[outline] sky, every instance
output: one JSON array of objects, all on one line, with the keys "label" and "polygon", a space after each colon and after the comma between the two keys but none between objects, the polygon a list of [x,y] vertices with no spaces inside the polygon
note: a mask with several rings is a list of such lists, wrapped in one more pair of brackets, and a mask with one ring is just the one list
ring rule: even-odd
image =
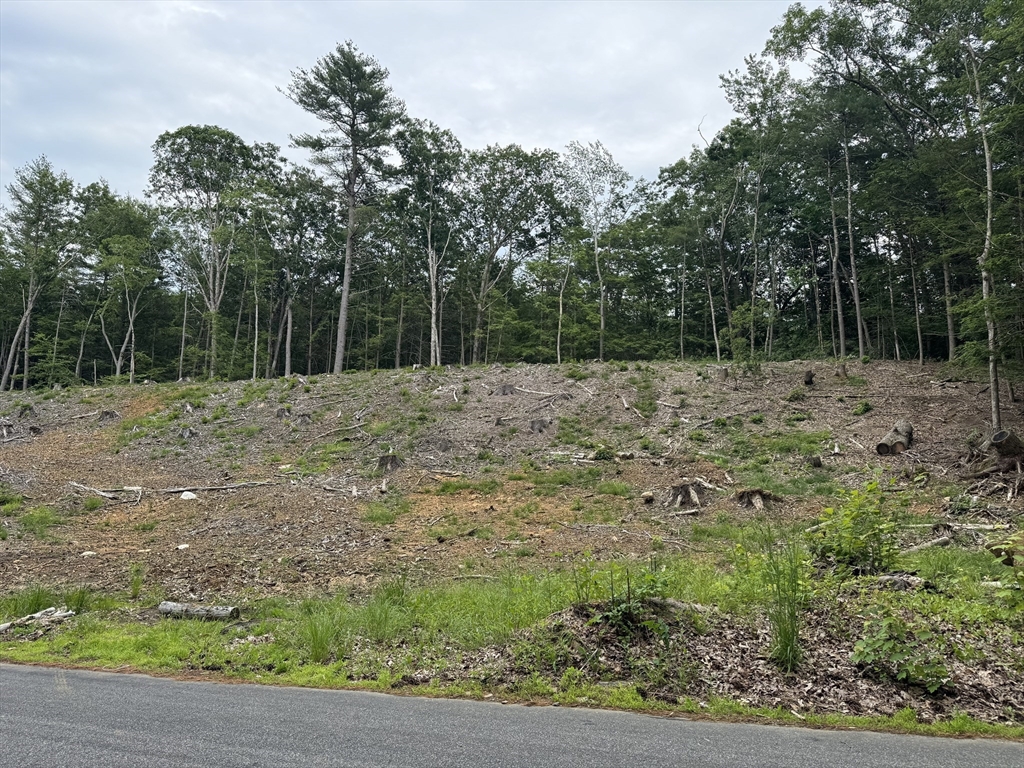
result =
[{"label": "sky", "polygon": [[81,185],[103,178],[120,194],[144,194],[155,140],[161,133],[191,124],[219,125],[252,142],[274,142],[296,163],[308,159],[304,151],[289,147],[289,135],[319,131],[319,123],[282,95],[296,69],[309,68],[347,39],[390,71],[389,82],[411,116],[428,119],[453,131],[467,149],[514,142],[526,148],[562,149],[571,141],[600,141],[631,174],[650,179],[702,143],[730,120],[733,114],[719,87],[719,75],[744,66],[744,56],[759,53],[789,4],[788,0],[682,0],[655,2],[458,1],[352,2],[253,0],[117,1],[0,0],[0,189],[13,182],[15,170],[43,154]]}]

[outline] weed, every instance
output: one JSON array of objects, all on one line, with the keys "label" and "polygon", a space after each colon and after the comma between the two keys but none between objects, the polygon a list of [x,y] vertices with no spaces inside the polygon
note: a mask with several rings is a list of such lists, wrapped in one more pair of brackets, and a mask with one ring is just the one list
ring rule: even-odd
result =
[{"label": "weed", "polygon": [[858,416],[864,415],[873,410],[873,407],[869,401],[865,400],[860,400],[852,411],[853,415]]},{"label": "weed", "polygon": [[131,599],[135,600],[139,597],[144,583],[146,573],[146,569],[144,565],[140,563],[132,563],[129,569],[129,583]]},{"label": "weed", "polygon": [[792,672],[797,666],[802,656],[800,640],[801,611],[806,598],[805,553],[803,546],[794,538],[779,542],[775,541],[771,529],[766,528],[762,538],[763,570],[768,589],[768,616],[771,628],[772,643],[770,652],[773,659],[785,673]]},{"label": "weed", "polygon": [[788,402],[800,402],[806,400],[807,395],[805,390],[802,388],[795,388],[790,391],[784,400]]},{"label": "weed", "polygon": [[597,484],[596,490],[598,494],[618,496],[627,498],[631,495],[632,489],[630,485],[624,482],[612,481],[608,481]]},{"label": "weed", "polygon": [[688,435],[689,439],[698,443],[707,443],[710,439],[706,432],[701,429],[692,429]]},{"label": "weed", "polygon": [[40,506],[20,515],[19,524],[24,531],[31,533],[39,538],[46,538],[50,528],[61,523],[61,519],[54,508],[47,506]]}]

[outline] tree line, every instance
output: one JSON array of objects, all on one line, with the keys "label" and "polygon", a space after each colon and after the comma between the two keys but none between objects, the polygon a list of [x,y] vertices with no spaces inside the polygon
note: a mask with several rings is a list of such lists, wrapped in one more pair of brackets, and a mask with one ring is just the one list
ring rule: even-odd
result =
[{"label": "tree line", "polygon": [[[0,390],[113,379],[250,378],[391,366],[597,359],[715,358],[741,361],[820,356],[956,360],[989,367],[993,426],[1000,425],[1000,371],[1019,378],[1024,363],[1024,18],[1017,0],[833,0],[827,8],[790,7],[763,49],[720,80],[737,117],[651,181],[632,177],[601,143],[572,143],[561,152],[505,144],[467,150],[450,130],[407,114],[380,63],[347,41],[283,84],[281,94],[320,120],[321,131],[291,138],[310,153],[308,166],[287,161],[274,144],[251,143],[217,126],[185,126],[157,137],[145,200],[121,196],[100,180],[81,187],[42,156],[16,170],[0,226]],[[788,68],[793,61],[807,60],[811,74],[798,80]]]}]

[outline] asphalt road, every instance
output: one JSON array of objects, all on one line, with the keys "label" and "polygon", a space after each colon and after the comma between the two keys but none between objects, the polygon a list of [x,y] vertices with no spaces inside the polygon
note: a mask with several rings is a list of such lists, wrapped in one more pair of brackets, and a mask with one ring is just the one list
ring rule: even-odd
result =
[{"label": "asphalt road", "polygon": [[959,740],[737,724],[719,724],[595,710],[507,705],[460,700],[437,700],[368,693],[177,681],[144,676],[0,665],[0,766],[143,768],[199,766],[279,768],[333,766],[385,767],[498,766],[505,768],[544,766],[636,766],[640,768],[689,767],[912,768],[983,767],[1024,768],[1024,744],[983,740]]}]

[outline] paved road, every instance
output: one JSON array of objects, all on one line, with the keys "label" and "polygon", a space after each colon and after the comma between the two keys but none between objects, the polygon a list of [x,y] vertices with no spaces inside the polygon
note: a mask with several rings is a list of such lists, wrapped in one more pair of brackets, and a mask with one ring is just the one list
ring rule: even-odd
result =
[{"label": "paved road", "polygon": [[141,676],[0,665],[0,766],[143,768],[199,766],[277,768],[335,766],[432,768],[441,766],[562,767],[636,766],[640,768],[683,767],[890,768],[1024,768],[1024,745],[1009,742],[957,740],[735,724],[717,724],[584,709],[514,706],[459,700],[435,700],[364,693],[174,681]]}]

